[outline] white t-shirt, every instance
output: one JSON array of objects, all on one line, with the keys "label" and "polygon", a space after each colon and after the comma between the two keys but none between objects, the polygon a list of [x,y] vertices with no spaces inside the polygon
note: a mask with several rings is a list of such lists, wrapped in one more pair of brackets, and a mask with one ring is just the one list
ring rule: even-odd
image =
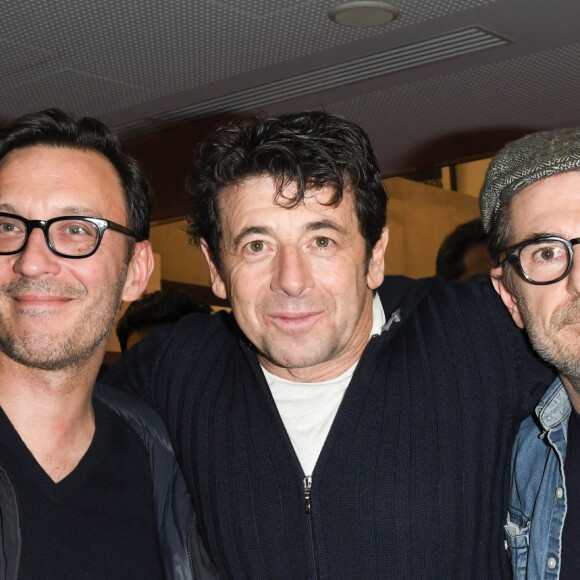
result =
[{"label": "white t-shirt", "polygon": [[[298,383],[274,375],[262,367],[279,412],[305,475],[312,475],[315,465],[357,364],[357,362],[340,376],[326,381],[310,383]],[[385,323],[385,315],[378,294],[373,298],[373,322],[370,336],[380,333]]]}]

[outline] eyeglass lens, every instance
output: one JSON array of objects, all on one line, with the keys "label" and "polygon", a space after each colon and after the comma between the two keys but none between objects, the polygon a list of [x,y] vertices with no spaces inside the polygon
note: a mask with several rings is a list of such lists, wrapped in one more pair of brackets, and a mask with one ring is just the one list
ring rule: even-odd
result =
[{"label": "eyeglass lens", "polygon": [[555,240],[540,240],[531,243],[522,248],[519,257],[521,267],[526,276],[533,281],[538,282],[549,282],[557,279],[563,275],[567,270],[570,258],[569,248],[562,242]]},{"label": "eyeglass lens", "polygon": [[[48,238],[54,250],[59,253],[68,256],[81,256],[92,253],[99,241],[99,231],[96,225],[88,221],[76,218],[61,220],[50,223],[48,230]],[[27,227],[25,222],[12,217],[0,216],[0,252],[6,253],[17,252],[25,245],[27,237]]]}]

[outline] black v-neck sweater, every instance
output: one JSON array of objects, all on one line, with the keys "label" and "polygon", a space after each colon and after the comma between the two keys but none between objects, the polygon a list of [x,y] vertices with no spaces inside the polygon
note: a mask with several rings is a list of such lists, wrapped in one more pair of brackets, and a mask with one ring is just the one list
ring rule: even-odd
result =
[{"label": "black v-neck sweater", "polygon": [[143,442],[131,427],[103,403],[93,398],[96,428],[94,438],[85,454],[72,472],[56,484],[35,460],[1,408],[0,411],[0,462],[10,476],[18,504],[20,533],[22,539],[18,578],[28,580],[90,580],[144,578],[155,580],[164,578],[153,511],[152,484],[148,454]]}]

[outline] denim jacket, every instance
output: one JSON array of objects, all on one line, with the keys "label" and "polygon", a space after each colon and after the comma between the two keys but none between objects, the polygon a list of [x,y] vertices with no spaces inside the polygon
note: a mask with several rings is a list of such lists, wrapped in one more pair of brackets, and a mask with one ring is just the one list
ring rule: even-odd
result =
[{"label": "denim jacket", "polygon": [[571,404],[563,384],[558,377],[552,384],[536,408],[534,416],[530,416],[522,423],[514,445],[512,456],[512,472],[509,511],[505,527],[506,539],[506,548],[509,552],[515,579],[558,579],[560,570],[562,532],[566,513],[566,491],[564,475],[568,422],[571,410]]}]

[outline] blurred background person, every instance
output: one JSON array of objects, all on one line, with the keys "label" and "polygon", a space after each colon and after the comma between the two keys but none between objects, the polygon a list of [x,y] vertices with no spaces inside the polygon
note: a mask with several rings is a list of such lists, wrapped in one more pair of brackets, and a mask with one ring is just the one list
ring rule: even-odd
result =
[{"label": "blurred background person", "polygon": [[212,314],[212,307],[200,301],[191,294],[177,290],[169,289],[146,294],[138,300],[130,304],[118,323],[116,330],[122,352],[126,352],[129,348],[144,338],[159,327],[175,323],[186,314],[197,313]]},{"label": "blurred background person", "polygon": [[460,225],[445,238],[438,252],[436,263],[436,274],[448,281],[453,279],[466,280],[478,273],[489,275],[491,267],[491,261],[489,252],[487,248],[487,235],[484,230],[480,218]]}]

